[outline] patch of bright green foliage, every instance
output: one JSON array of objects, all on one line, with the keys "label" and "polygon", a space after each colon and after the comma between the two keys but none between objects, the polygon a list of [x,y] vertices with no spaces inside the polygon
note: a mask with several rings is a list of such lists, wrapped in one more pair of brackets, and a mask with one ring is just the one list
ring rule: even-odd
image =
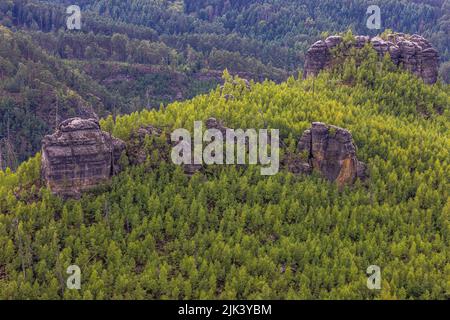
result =
[{"label": "patch of bright green foliage", "polygon": [[[449,87],[441,84],[428,86],[407,73],[390,71],[382,62],[359,67],[349,83],[342,73],[323,73],[314,80],[289,80],[279,85],[269,82],[251,85],[251,91],[225,73],[226,86],[184,102],[176,102],[159,111],[144,111],[101,121],[104,129],[127,141],[138,126],[151,124],[169,131],[176,128],[192,129],[194,120],[204,120],[212,116],[235,128],[277,128],[284,139],[298,138],[312,121],[321,121],[351,130],[358,149],[358,158],[368,164],[370,177],[365,184],[359,182],[343,190],[317,176],[295,176],[284,171],[272,177],[261,176],[257,168],[220,167],[188,179],[180,169],[166,162],[150,169],[145,166],[129,167],[114,179],[108,192],[86,195],[80,200],[63,201],[44,189],[30,188],[29,184],[39,176],[39,158],[32,159],[15,172],[0,173],[0,299],[46,298],[85,299],[317,299],[321,298],[350,299],[450,299],[450,240]],[[66,267],[78,264],[82,272],[82,290],[66,290]],[[381,266],[382,286],[380,291],[371,291],[366,286],[368,265]],[[27,170],[31,170],[29,182],[21,180]],[[224,94],[232,94],[234,99],[224,99]]]}]

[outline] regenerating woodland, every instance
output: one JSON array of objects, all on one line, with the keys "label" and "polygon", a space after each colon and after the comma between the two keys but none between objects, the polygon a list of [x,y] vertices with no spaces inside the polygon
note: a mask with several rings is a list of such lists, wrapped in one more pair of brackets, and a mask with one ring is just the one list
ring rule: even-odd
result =
[{"label": "regenerating woodland", "polygon": [[[272,177],[261,176],[257,166],[240,167],[228,166],[213,167],[190,178],[184,175],[180,167],[159,161],[158,150],[150,139],[145,145],[149,154],[147,162],[139,166],[129,166],[108,185],[86,194],[79,200],[62,200],[43,187],[40,180],[40,153],[23,163],[16,172],[0,171],[0,299],[450,299],[450,136],[450,87],[440,82],[430,86],[408,73],[394,68],[388,57],[380,61],[373,50],[366,48],[361,57],[352,57],[332,70],[306,80],[290,78],[279,84],[272,81],[251,82],[248,90],[244,81],[224,73],[224,87],[182,102],[175,102],[159,110],[146,110],[101,120],[102,128],[127,142],[138,127],[149,124],[163,128],[168,135],[175,128],[192,128],[193,121],[214,117],[235,128],[278,128],[287,147],[295,150],[298,137],[315,120],[350,129],[358,149],[358,157],[369,166],[370,178],[342,190],[317,175],[299,176],[283,171]],[[82,290],[66,290],[66,267],[78,264],[82,271]],[[382,286],[380,291],[367,289],[366,267],[376,264],[382,269]]]},{"label": "regenerating woodland", "polygon": [[[181,0],[160,1],[156,0],[98,1],[87,0],[75,1],[82,8],[82,29],[78,31],[66,31],[66,7],[74,3],[67,0],[2,0],[0,4],[0,153],[3,159],[2,170],[8,166],[14,169],[22,162],[39,151],[41,138],[52,131],[61,120],[75,115],[95,113],[103,117],[159,107],[168,103],[188,99],[215,88],[222,81],[221,76],[224,69],[243,78],[261,81],[267,78],[278,83],[298,74],[303,65],[306,51],[311,44],[327,35],[352,30],[354,34],[374,35],[387,29],[413,34],[418,33],[429,39],[441,54],[441,76],[448,84],[450,75],[450,4],[449,0],[404,1],[390,0],[369,1],[365,0],[338,1],[330,0],[225,0]],[[367,6],[378,3],[382,11],[382,30],[370,30],[365,27]]]}]

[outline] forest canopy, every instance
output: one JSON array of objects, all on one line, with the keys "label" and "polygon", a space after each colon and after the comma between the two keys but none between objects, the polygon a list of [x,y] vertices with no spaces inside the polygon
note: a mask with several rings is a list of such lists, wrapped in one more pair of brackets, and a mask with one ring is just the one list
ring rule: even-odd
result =
[{"label": "forest canopy", "polygon": [[[82,11],[82,30],[66,30],[66,8],[74,3],[67,0],[9,0],[0,2],[0,79],[0,142],[0,152],[11,159],[9,166],[15,169],[18,164],[39,151],[42,137],[52,132],[59,121],[71,116],[94,112],[101,118],[148,109],[157,109],[172,102],[185,100],[210,91],[222,82],[221,75],[224,69],[243,78],[260,82],[268,79],[280,83],[292,76],[297,76],[303,67],[306,50],[316,41],[328,35],[352,30],[354,34],[367,34],[373,36],[388,29],[411,34],[417,33],[430,40],[441,54],[441,78],[448,82],[450,53],[450,0],[412,1],[382,0],[375,1],[361,0],[342,1],[326,0],[242,0],[176,0],[76,1]],[[375,3],[380,6],[382,14],[382,30],[366,29],[367,7]]]},{"label": "forest canopy", "polygon": [[[214,117],[235,128],[278,128],[286,145],[294,147],[300,135],[315,120],[350,129],[358,149],[358,157],[368,165],[371,178],[341,190],[318,175],[299,176],[283,171],[272,177],[262,177],[256,167],[241,168],[232,166],[214,167],[188,178],[179,167],[163,162],[155,163],[150,152],[147,162],[139,166],[129,166],[108,185],[86,194],[79,200],[63,200],[51,194],[40,182],[40,154],[20,166],[17,172],[0,171],[0,299],[351,299],[450,299],[450,188],[449,86],[441,83],[430,86],[408,73],[393,69],[389,59],[379,63],[368,55],[368,63],[357,69],[351,59],[341,67],[306,80],[290,78],[279,85],[271,81],[251,82],[248,90],[244,82],[225,73],[225,86],[183,102],[175,102],[159,110],[145,110],[122,116],[104,118],[101,123],[103,129],[127,141],[139,126],[150,125],[168,129],[192,126],[193,121]],[[370,291],[366,285],[366,268],[371,265],[379,265],[382,273],[381,291]],[[74,264],[80,266],[82,274],[81,290],[66,289],[67,267]]]}]

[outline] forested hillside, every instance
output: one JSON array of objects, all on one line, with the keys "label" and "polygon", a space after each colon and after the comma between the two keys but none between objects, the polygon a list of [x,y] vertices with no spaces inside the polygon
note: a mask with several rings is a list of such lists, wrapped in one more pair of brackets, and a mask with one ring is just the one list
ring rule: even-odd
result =
[{"label": "forested hillside", "polygon": [[[64,201],[40,186],[40,154],[20,166],[16,173],[0,171],[0,299],[44,298],[49,299],[189,299],[450,299],[450,136],[450,87],[441,83],[429,86],[410,74],[394,68],[388,58],[379,63],[374,51],[368,51],[363,64],[357,70],[352,59],[315,79],[297,80],[292,77],[280,84],[269,81],[247,84],[225,72],[225,86],[183,102],[175,102],[160,110],[148,110],[101,120],[103,129],[126,141],[130,140],[134,131],[141,126],[150,125],[164,129],[168,135],[174,128],[192,128],[193,121],[214,117],[235,128],[278,128],[286,146],[294,149],[299,137],[312,121],[321,121],[350,129],[358,149],[358,157],[369,166],[369,179],[341,190],[318,175],[298,176],[283,171],[272,177],[261,176],[257,167],[213,167],[190,178],[172,164],[158,161],[158,151],[149,140],[144,147],[149,155],[147,162],[139,166],[129,166],[108,185],[84,195],[82,199]],[[82,274],[82,290],[66,290],[66,268],[73,264],[80,266]],[[367,289],[366,270],[369,265],[379,265],[382,271],[381,291]]]},{"label": "forested hillside", "polygon": [[[450,86],[450,36],[450,0],[407,1],[329,0],[172,0],[76,1],[82,10],[82,30],[66,30],[66,7],[74,3],[68,0],[0,0],[0,299],[421,299],[450,299]],[[368,166],[367,179],[341,189],[318,174],[296,175],[282,169],[275,177],[261,176],[258,166],[232,166],[210,167],[189,177],[180,168],[163,160],[161,145],[175,128],[192,128],[194,120],[218,119],[231,128],[279,128],[283,146],[282,156],[296,149],[299,138],[316,120],[351,130],[359,159]],[[124,155],[119,159],[123,171],[107,183],[77,199],[60,199],[44,186],[41,169],[41,139],[62,120],[72,116],[99,117],[102,129],[130,144],[138,129],[149,125],[162,131],[159,141],[147,138],[139,149],[148,156],[144,164],[135,165]],[[441,81],[431,85],[394,66],[388,56],[381,58],[368,46],[349,57],[336,51],[338,62],[315,78],[299,79],[308,47],[317,40],[338,32],[353,39],[352,33],[374,35],[387,29],[425,36],[441,54]],[[366,29],[366,8],[377,3],[382,11],[382,30]],[[66,289],[67,267],[74,264],[81,267],[82,290]],[[381,266],[382,290],[368,290],[366,268],[371,265]]]},{"label": "forested hillside", "polygon": [[51,132],[58,120],[81,109],[95,111],[100,117],[159,107],[171,102],[184,100],[209,91],[221,82],[221,74],[225,68],[243,78],[261,81],[267,78],[280,83],[292,75],[296,76],[303,66],[306,50],[311,44],[325,35],[352,29],[355,34],[377,34],[388,28],[399,32],[418,33],[429,39],[440,52],[442,61],[441,76],[448,82],[450,75],[449,52],[450,0],[416,1],[376,0],[382,11],[382,30],[370,30],[366,28],[366,9],[373,1],[362,0],[340,1],[322,0],[318,1],[294,0],[271,1],[267,0],[236,1],[232,0],[184,0],[158,1],[154,0],[98,1],[87,0],[77,1],[82,10],[82,28],[78,31],[66,31],[66,7],[74,3],[64,0],[5,0],[0,3],[1,42],[0,47],[0,140],[0,150],[4,158],[14,159],[3,163],[13,167],[39,150],[39,142],[44,134]]}]

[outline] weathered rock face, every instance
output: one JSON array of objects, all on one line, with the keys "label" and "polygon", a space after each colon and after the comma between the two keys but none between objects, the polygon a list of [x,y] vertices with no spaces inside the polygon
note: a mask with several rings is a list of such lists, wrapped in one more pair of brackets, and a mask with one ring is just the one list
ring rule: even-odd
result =
[{"label": "weathered rock face", "polygon": [[[365,164],[357,159],[356,154],[356,148],[351,133],[347,130],[334,126],[325,124],[318,122],[314,122],[311,128],[303,133],[298,143],[296,154],[290,154],[286,155],[282,162],[286,169],[295,174],[311,174],[314,169],[318,170],[326,178],[331,181],[336,181],[339,186],[350,185],[354,183],[357,178],[364,179],[367,177],[366,172],[367,169]],[[227,128],[219,121],[214,118],[209,118],[206,122],[207,129],[219,129],[225,138]]]},{"label": "weathered rock face", "polygon": [[[380,37],[356,36],[353,46],[357,48],[361,48],[370,42],[381,58],[387,53],[389,53],[394,64],[398,66],[402,66],[417,76],[422,78],[426,84],[432,84],[437,81],[439,65],[439,55],[437,51],[428,40],[418,35],[407,35],[400,33],[395,33],[387,36],[385,40]],[[307,52],[306,56],[304,72],[304,77],[315,76],[322,70],[330,67],[333,63],[332,49],[339,45],[344,39],[339,36],[331,36],[324,41],[320,40],[313,44]]]},{"label": "weathered rock face", "polygon": [[[126,147],[122,141],[112,138],[107,133],[101,132],[97,120],[70,119],[62,123],[54,135],[48,136],[44,139],[43,154],[43,174],[50,188],[56,193],[68,196],[77,196],[81,192],[108,180],[119,169],[117,163],[122,152],[126,149],[128,158],[133,165],[146,163],[151,168],[162,162],[170,162],[171,149],[181,142],[172,142],[161,129],[151,126],[142,127],[132,134],[130,141]],[[366,179],[366,165],[358,160],[356,156],[356,150],[351,133],[344,129],[315,121],[310,129],[305,131],[299,140],[296,152],[285,156],[282,163],[287,170],[296,174],[311,174],[315,169],[329,180],[334,181],[340,186],[353,184],[357,178]],[[206,129],[217,129],[225,136],[228,128],[215,118],[209,118],[206,122]],[[203,169],[203,165],[187,164],[182,167],[186,175],[191,176]],[[157,148],[160,154],[154,159],[153,153]],[[151,161],[147,162],[150,155]],[[158,138],[148,140],[146,138]]]},{"label": "weathered rock face", "polygon": [[336,181],[339,186],[348,185],[353,184],[357,178],[365,179],[366,175],[366,168],[365,164],[359,161],[356,156],[356,150],[351,133],[344,129],[315,121],[310,129],[305,131],[299,141],[297,151],[300,157],[289,169],[295,173],[297,171],[301,173],[309,173],[314,169],[318,170],[324,177],[331,181]]},{"label": "weathered rock face", "polygon": [[54,193],[64,197],[79,197],[81,193],[109,180],[113,175],[117,174],[120,170],[118,163],[121,155],[125,148],[125,143],[118,139],[111,137],[108,133],[101,131],[98,121],[94,119],[90,119],[72,118],[64,121],[59,125],[55,133],[47,136],[43,139],[42,154],[42,175],[47,185]]}]

